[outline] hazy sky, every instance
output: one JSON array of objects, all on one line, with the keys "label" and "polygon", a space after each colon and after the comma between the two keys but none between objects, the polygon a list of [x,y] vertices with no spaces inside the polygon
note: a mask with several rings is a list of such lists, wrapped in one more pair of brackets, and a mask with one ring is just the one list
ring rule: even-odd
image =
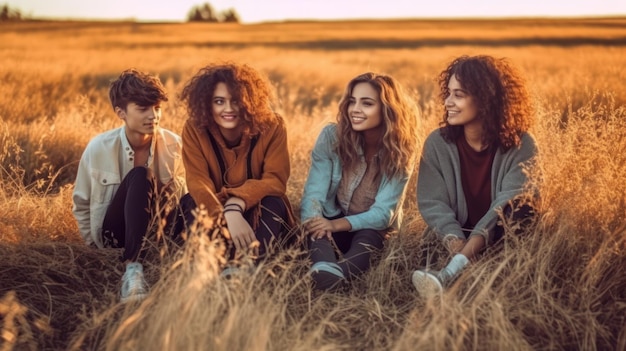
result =
[{"label": "hazy sky", "polygon": [[[440,0],[248,0],[214,0],[209,2],[218,12],[233,7],[239,14],[242,22],[249,23],[274,20],[295,19],[383,18],[434,17],[472,17],[583,16],[626,15],[626,0]],[[183,21],[191,7],[207,2],[200,0],[37,0],[10,0],[1,2],[18,9],[26,16],[55,18],[124,19],[132,18],[144,21],[166,20]]]}]

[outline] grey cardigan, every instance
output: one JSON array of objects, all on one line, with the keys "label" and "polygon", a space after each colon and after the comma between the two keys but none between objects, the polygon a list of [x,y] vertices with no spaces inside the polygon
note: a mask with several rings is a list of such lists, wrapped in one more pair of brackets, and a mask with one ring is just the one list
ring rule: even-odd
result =
[{"label": "grey cardigan", "polygon": [[[456,144],[445,141],[438,128],[428,136],[424,146],[418,173],[417,195],[419,211],[428,226],[435,231],[440,238],[450,235],[465,239],[461,226],[467,221],[468,212],[461,180],[461,173],[459,156]],[[502,208],[512,199],[523,191],[527,178],[523,168],[537,153],[535,142],[531,135],[523,133],[520,146],[511,148],[504,153],[500,147],[496,152],[491,171],[491,204],[488,211],[475,226],[470,235],[483,235],[488,246],[492,242],[498,217],[497,209]]]}]

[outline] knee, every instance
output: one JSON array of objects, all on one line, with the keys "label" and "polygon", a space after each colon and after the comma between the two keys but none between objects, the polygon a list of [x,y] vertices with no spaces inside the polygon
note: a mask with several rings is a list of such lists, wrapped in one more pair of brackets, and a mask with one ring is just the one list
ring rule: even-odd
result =
[{"label": "knee", "polygon": [[180,200],[180,206],[183,210],[187,210],[190,211],[196,208],[197,206],[194,200],[189,193],[186,193]]},{"label": "knee", "polygon": [[191,195],[188,193],[181,198],[179,202],[179,206],[182,212],[184,217],[188,222],[192,222],[194,220],[193,211],[197,206],[194,200]]},{"label": "knee", "polygon": [[149,168],[142,166],[137,166],[137,167],[132,168],[130,172],[125,176],[130,179],[137,180],[145,179],[149,181],[153,181],[155,178],[154,172]]},{"label": "knee", "polygon": [[312,237],[308,237],[306,241],[307,245],[307,248],[311,251],[324,251],[328,248],[332,249],[332,245],[329,239],[325,237],[317,239],[313,239]]},{"label": "knee", "polygon": [[503,211],[503,217],[508,220],[515,222],[521,221],[530,218],[534,217],[536,212],[534,207],[528,202],[523,202],[519,200],[514,200],[514,201],[506,205]]},{"label": "knee", "polygon": [[282,219],[286,214],[286,207],[284,202],[281,197],[273,196],[267,196],[262,199],[260,203],[263,209],[267,211],[273,212],[274,214],[279,215]]},{"label": "knee", "polygon": [[381,249],[384,245],[384,240],[381,234],[375,230],[369,229],[365,229],[367,230],[362,230],[357,232],[354,239],[354,242],[363,245],[370,247],[373,247],[377,249]]}]

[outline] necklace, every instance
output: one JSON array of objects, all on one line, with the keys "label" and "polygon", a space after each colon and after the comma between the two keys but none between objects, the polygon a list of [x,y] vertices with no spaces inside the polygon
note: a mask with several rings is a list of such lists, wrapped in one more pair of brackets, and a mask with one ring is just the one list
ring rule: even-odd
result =
[{"label": "necklace", "polygon": [[144,165],[144,167],[148,168],[149,167],[149,163],[151,154],[151,149],[149,149],[148,152],[148,156]]}]

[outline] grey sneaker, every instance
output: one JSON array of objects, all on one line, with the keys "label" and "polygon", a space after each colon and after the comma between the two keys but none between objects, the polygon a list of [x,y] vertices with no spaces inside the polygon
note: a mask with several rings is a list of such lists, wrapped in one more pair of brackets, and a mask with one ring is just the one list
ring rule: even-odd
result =
[{"label": "grey sneaker", "polygon": [[320,261],[313,264],[309,272],[310,272],[316,290],[331,291],[340,290],[342,286],[346,282],[344,273],[338,264],[330,262]]},{"label": "grey sneaker", "polygon": [[121,299],[122,304],[132,301],[139,301],[145,298],[148,294],[148,286],[143,273],[143,266],[137,262],[134,262],[127,264],[125,273],[122,278]]},{"label": "grey sneaker", "polygon": [[221,271],[220,276],[226,279],[230,279],[233,278],[239,274],[240,274],[244,273],[242,268],[241,268],[237,266],[227,266]]}]

